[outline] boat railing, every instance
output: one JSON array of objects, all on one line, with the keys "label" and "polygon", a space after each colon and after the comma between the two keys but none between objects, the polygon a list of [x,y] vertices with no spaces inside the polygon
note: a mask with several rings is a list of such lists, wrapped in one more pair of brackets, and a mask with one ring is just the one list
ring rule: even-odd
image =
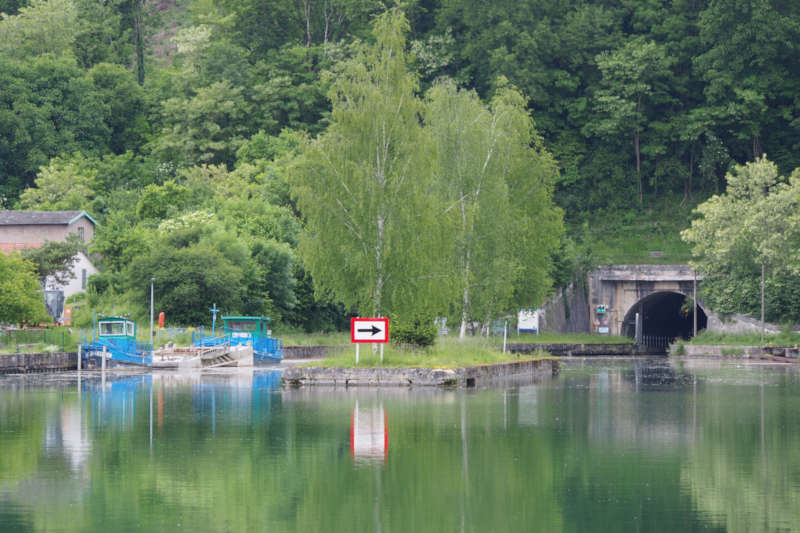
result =
[{"label": "boat railing", "polygon": [[258,353],[267,353],[278,358],[282,358],[282,340],[277,338],[269,337],[256,337],[253,341],[253,350]]},{"label": "boat railing", "polygon": [[192,333],[192,340],[191,342],[193,346],[208,347],[220,346],[229,342],[228,336],[215,336],[207,335],[196,331]]},{"label": "boat railing", "polygon": [[194,332],[192,335],[192,345],[200,347],[212,347],[227,344],[235,345],[242,344],[252,344],[255,354],[266,354],[279,359],[283,357],[282,344],[282,340],[277,338],[265,337],[259,335],[247,336],[247,338],[239,337],[235,337],[230,334],[226,334],[219,336],[214,336],[204,335]]}]

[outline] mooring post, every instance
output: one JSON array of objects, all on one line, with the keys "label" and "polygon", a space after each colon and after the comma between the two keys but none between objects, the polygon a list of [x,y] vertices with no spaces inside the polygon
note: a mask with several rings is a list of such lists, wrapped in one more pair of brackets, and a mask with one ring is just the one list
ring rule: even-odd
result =
[{"label": "mooring post", "polygon": [[641,344],[643,339],[641,316],[638,311],[635,315],[635,341],[637,344]]},{"label": "mooring post", "polygon": [[[503,344],[502,353],[506,353],[507,335],[507,321],[504,321],[504,325]],[[537,328],[537,335],[538,333],[538,326]]]},{"label": "mooring post", "polygon": [[77,371],[79,372],[81,371],[82,361],[82,345],[80,344],[78,345],[77,360]]},{"label": "mooring post", "polygon": [[697,312],[698,308],[697,299],[697,281],[696,270],[693,270],[694,277],[693,282],[693,337],[697,337]]},{"label": "mooring post", "polygon": [[103,346],[102,354],[101,367],[101,371],[104,373],[106,369],[106,359],[107,347]]}]

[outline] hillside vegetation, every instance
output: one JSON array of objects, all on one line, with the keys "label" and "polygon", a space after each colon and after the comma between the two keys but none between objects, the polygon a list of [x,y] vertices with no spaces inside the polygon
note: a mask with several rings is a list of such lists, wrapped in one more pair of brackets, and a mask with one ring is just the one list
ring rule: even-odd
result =
[{"label": "hillside vegetation", "polygon": [[[597,263],[686,262],[691,250],[680,238],[698,204],[725,191],[728,170],[767,154],[783,177],[800,165],[798,95],[800,71],[800,3],[784,0],[678,0],[673,2],[418,0],[400,3],[371,0],[107,0],[0,0],[0,201],[4,209],[86,209],[100,222],[92,252],[103,273],[92,278],[86,308],[144,315],[149,306],[149,279],[157,278],[157,306],[178,324],[208,322],[212,302],[229,312],[271,315],[280,326],[309,330],[339,329],[350,312],[412,315],[407,302],[421,301],[419,313],[451,316],[453,323],[483,321],[521,305],[536,305],[554,284],[566,284],[575,271]],[[353,181],[376,161],[367,138],[357,139],[371,118],[389,117],[369,90],[384,50],[392,57],[397,102],[403,102],[403,139],[389,151],[401,187],[387,195],[374,189],[341,212],[352,215],[356,205],[378,222],[384,207],[407,223],[405,232],[388,227],[373,269],[355,255],[332,256],[358,227],[380,236],[375,226],[348,226],[316,217],[342,202],[329,181],[340,171]],[[394,12],[397,39],[389,44],[376,28]],[[476,121],[448,129],[448,108]],[[355,295],[346,278],[364,278],[373,287]],[[346,109],[363,104],[360,119]],[[481,167],[474,156],[483,153],[490,163]],[[418,188],[409,193],[407,171]]]}]

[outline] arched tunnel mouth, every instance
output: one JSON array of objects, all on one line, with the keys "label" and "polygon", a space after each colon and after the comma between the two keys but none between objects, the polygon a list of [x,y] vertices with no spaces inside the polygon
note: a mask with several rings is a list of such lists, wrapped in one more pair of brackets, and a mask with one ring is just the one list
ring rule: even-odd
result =
[{"label": "arched tunnel mouth", "polygon": [[[622,331],[623,335],[634,338],[636,333],[635,329],[636,313],[640,313],[642,317],[642,335],[646,338],[656,338],[662,340],[658,344],[671,342],[677,339],[688,339],[693,336],[694,324],[694,309],[690,299],[679,293],[673,292],[657,292],[644,297],[631,307],[624,319]],[[697,332],[705,329],[707,325],[707,315],[698,304],[697,308]]]}]

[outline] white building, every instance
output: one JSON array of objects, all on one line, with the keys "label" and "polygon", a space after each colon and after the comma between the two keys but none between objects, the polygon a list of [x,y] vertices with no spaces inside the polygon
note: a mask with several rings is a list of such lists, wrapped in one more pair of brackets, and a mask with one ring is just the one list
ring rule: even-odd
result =
[{"label": "white building", "polygon": [[[16,250],[41,247],[46,241],[63,241],[71,233],[78,234],[84,242],[88,243],[93,239],[96,222],[86,211],[0,211],[0,251],[7,253]],[[49,279],[46,281],[45,296],[49,313],[54,317],[61,317],[65,298],[86,290],[88,277],[99,272],[85,254],[80,251],[72,269],[72,279],[62,286]]]}]

